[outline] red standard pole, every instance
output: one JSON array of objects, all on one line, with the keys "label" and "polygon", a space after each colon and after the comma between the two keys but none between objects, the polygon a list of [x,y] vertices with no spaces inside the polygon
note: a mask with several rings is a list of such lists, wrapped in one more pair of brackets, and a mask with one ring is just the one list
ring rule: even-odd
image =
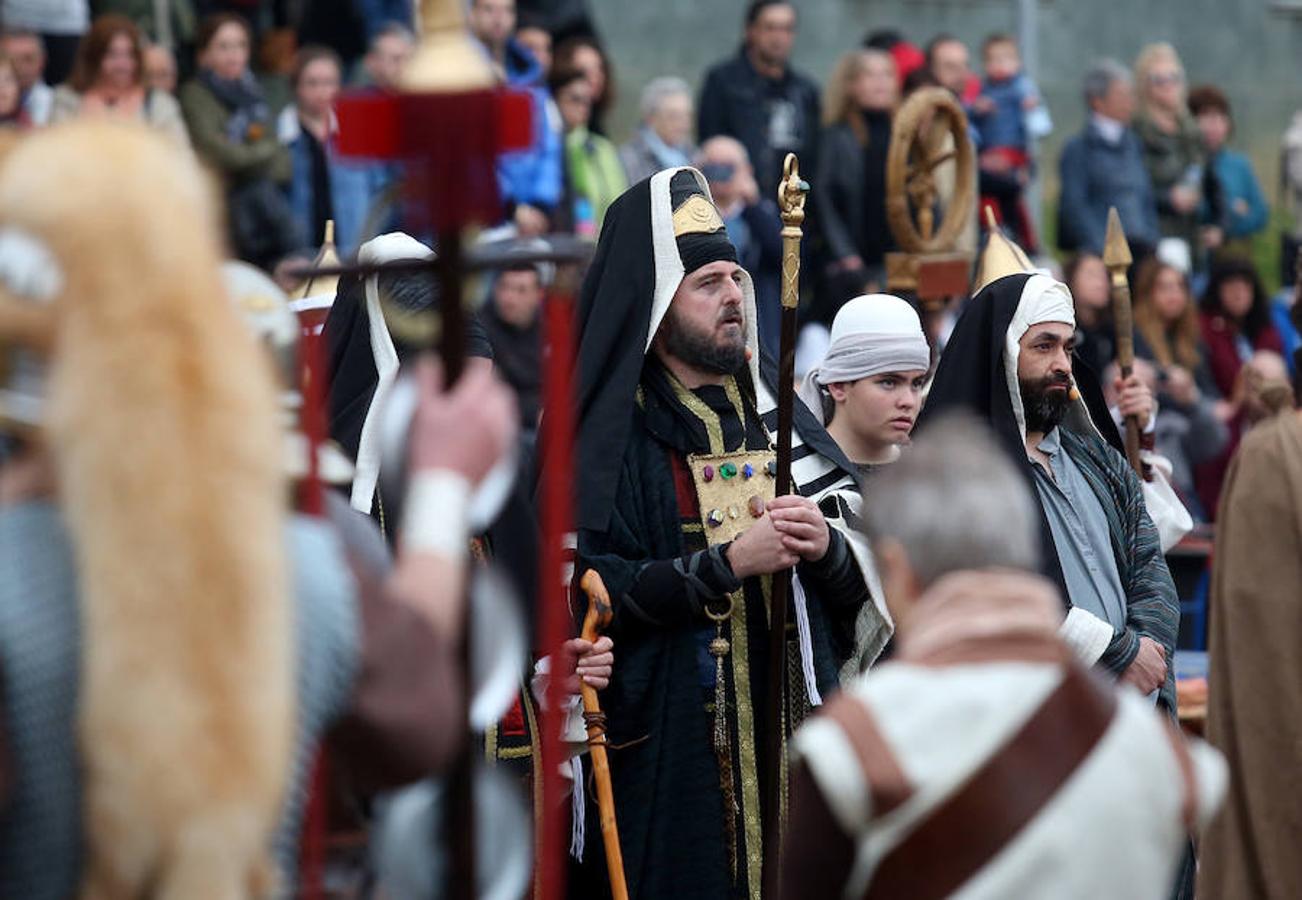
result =
[{"label": "red standard pole", "polygon": [[540,456],[546,463],[540,474],[541,533],[538,647],[552,657],[552,671],[547,687],[539,741],[542,778],[541,807],[535,815],[542,831],[536,843],[539,856],[536,867],[540,900],[560,900],[564,896],[567,852],[562,778],[559,770],[563,760],[561,733],[563,721],[564,682],[571,674],[560,650],[571,631],[567,564],[573,560],[565,545],[565,537],[573,531],[573,487],[574,395],[572,382],[573,348],[573,301],[569,292],[558,291],[546,301],[544,316],[546,348],[543,378],[544,413],[540,428]]}]

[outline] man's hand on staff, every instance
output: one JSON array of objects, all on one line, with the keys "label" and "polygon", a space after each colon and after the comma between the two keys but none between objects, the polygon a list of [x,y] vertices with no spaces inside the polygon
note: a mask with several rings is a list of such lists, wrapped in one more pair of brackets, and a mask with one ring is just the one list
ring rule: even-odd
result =
[{"label": "man's hand on staff", "polygon": [[1152,392],[1136,374],[1132,373],[1127,379],[1118,378],[1114,383],[1114,389],[1118,396],[1118,409],[1123,417],[1136,416],[1141,433],[1147,429],[1154,410],[1154,402]]},{"label": "man's hand on staff", "polygon": [[1147,637],[1140,637],[1140,650],[1120,680],[1124,683],[1128,683],[1136,687],[1141,693],[1146,695],[1161,688],[1165,681],[1167,672],[1167,666],[1164,647]]},{"label": "man's hand on staff", "polygon": [[827,554],[830,536],[826,522],[813,500],[796,495],[786,495],[769,502],[766,513],[730,544],[727,553],[728,560],[737,578],[773,573],[794,566],[801,560],[817,561]]},{"label": "man's hand on staff", "polygon": [[580,682],[600,691],[608,686],[613,670],[614,657],[612,639],[606,636],[601,636],[594,643],[580,638],[571,639],[563,644],[563,651],[568,658],[566,670],[570,669],[568,662],[573,661],[573,674],[565,684],[565,692],[572,695],[580,692]]}]

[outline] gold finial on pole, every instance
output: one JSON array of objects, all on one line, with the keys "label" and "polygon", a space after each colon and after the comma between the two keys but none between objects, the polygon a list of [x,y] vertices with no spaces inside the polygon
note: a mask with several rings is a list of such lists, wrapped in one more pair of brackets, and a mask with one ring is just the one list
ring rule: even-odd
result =
[{"label": "gold finial on pole", "polygon": [[802,227],[805,216],[804,207],[811,186],[800,177],[798,159],[794,153],[790,153],[785,157],[783,175],[778,190],[778,200],[783,227],[782,232],[784,251],[782,271],[782,306],[787,309],[795,309],[798,305],[799,293],[800,246],[803,235]]},{"label": "gold finial on pole", "polygon": [[[1117,360],[1118,368],[1123,379],[1131,377],[1134,362],[1132,305],[1127,273],[1133,259],[1116,207],[1109,209],[1103,257],[1104,265],[1110,273]],[[1125,418],[1125,447],[1127,459],[1132,468],[1141,479],[1145,478],[1144,467],[1140,456],[1138,420],[1133,416]]]},{"label": "gold finial on pole", "polygon": [[403,71],[400,81],[403,91],[412,93],[461,91],[494,87],[499,81],[492,64],[483,48],[471,37],[466,25],[463,3],[458,0],[423,0],[420,4],[420,41],[415,53]]}]

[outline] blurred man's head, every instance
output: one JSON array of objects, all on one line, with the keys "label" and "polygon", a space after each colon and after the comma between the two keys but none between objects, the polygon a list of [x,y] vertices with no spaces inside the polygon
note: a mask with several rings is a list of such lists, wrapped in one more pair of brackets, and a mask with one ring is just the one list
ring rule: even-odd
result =
[{"label": "blurred man's head", "polygon": [[494,282],[493,291],[493,304],[498,317],[507,324],[520,329],[528,328],[536,319],[543,300],[544,287],[538,268],[528,263],[519,263],[508,267],[500,272]]},{"label": "blurred man's head", "polygon": [[1107,58],[1094,64],[1085,75],[1083,91],[1087,106],[1092,112],[1111,120],[1128,124],[1134,115],[1136,104],[1133,81],[1129,70],[1119,62]]},{"label": "blurred man's head", "polygon": [[1271,350],[1257,350],[1245,366],[1243,376],[1245,380],[1243,409],[1246,420],[1254,424],[1275,415],[1281,411],[1294,408],[1296,400],[1287,365],[1283,357]]},{"label": "blurred man's head", "polygon": [[147,88],[166,93],[175,93],[178,79],[177,66],[174,56],[168,48],[155,44],[150,44],[143,51],[145,84]]},{"label": "blurred man's head", "polygon": [[757,201],[757,188],[748,155],[744,146],[732,137],[718,136],[704,142],[697,156],[697,166],[706,177],[715,203],[724,214],[730,214],[738,203],[749,204]]},{"label": "blurred man's head", "polygon": [[0,48],[13,64],[21,87],[24,92],[28,90],[42,78],[46,61],[46,53],[43,39],[36,33],[25,31],[12,31],[4,33],[0,40]]},{"label": "blurred man's head", "polygon": [[669,147],[681,148],[690,144],[693,124],[693,101],[690,87],[683,79],[675,77],[660,77],[649,82],[641,94],[641,113],[643,122]]},{"label": "blurred man's head", "polygon": [[410,30],[398,23],[390,23],[380,30],[372,40],[368,51],[364,59],[364,67],[373,85],[391,91],[396,89],[403,69],[413,53],[415,46],[415,38]]},{"label": "blurred man's head", "polygon": [[473,34],[496,56],[502,53],[516,26],[516,11],[515,0],[472,0],[469,11],[469,27]]},{"label": "blurred man's head", "polygon": [[989,428],[968,413],[949,413],[933,423],[891,469],[889,475],[873,482],[873,501],[866,505],[866,529],[882,571],[886,602],[897,625],[903,622],[918,597],[941,578],[954,573],[999,568],[1035,572],[1040,562],[1039,512],[1025,480],[997,445]]},{"label": "blurred man's head", "polygon": [[748,8],[745,31],[745,44],[751,55],[764,66],[772,68],[785,68],[790,60],[797,30],[797,14],[794,6],[784,0],[755,0]]},{"label": "blurred man's head", "polygon": [[931,41],[926,50],[927,66],[939,84],[958,96],[963,94],[970,74],[968,49],[962,42],[952,35],[940,35]]},{"label": "blurred man's head", "polygon": [[542,26],[531,24],[518,27],[515,34],[516,41],[528,50],[541,67],[543,78],[547,77],[551,69],[553,60],[552,49],[553,42],[550,32]]}]

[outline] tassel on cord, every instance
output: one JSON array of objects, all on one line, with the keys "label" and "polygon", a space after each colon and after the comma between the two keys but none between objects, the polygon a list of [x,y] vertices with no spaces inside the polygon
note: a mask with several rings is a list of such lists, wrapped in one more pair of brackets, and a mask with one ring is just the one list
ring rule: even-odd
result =
[{"label": "tassel on cord", "polygon": [[572,821],[570,856],[579,862],[583,859],[585,844],[586,820],[586,807],[584,774],[581,756],[575,755],[571,761],[571,772],[573,780],[571,809]]},{"label": "tassel on cord", "polygon": [[800,656],[809,701],[812,707],[822,706],[823,701],[816,682],[814,667],[811,632],[806,594],[798,576],[793,572],[791,577],[793,604],[795,608]]}]

